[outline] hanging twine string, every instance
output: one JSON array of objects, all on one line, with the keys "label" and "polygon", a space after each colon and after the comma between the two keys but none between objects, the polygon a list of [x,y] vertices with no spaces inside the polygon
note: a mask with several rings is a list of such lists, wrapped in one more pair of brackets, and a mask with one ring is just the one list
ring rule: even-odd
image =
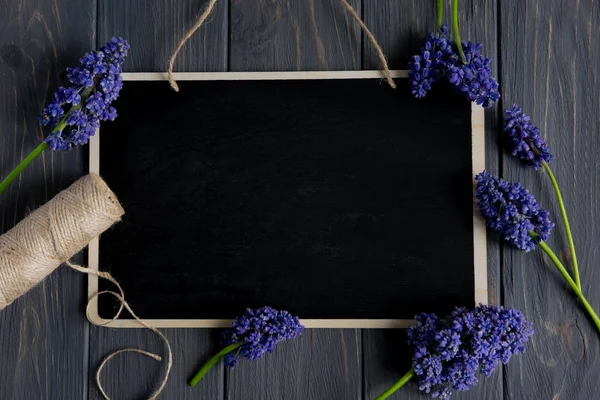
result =
[{"label": "hanging twine string", "polygon": [[[69,259],[120,219],[124,212],[116,196],[98,175],[90,174],[81,178],[44,205],[34,211],[9,231],[0,236],[0,310],[40,282],[60,265],[64,263],[78,272],[95,275],[111,282],[116,286],[118,293],[110,290],[102,291],[91,296],[86,307],[86,313],[89,317],[92,300],[103,294],[111,294],[120,301],[119,311],[107,324],[117,319],[125,308],[142,326],[157,334],[165,344],[167,355],[166,371],[160,385],[149,398],[155,400],[166,385],[172,366],[172,352],[170,344],[165,335],[138,317],[126,301],[123,289],[113,277],[107,272],[93,270],[72,264]],[[101,373],[110,360],[121,353],[135,352],[159,361],[163,360],[159,355],[140,349],[128,348],[115,351],[104,359],[97,370],[96,382],[100,391],[106,400],[110,400],[101,383]]]},{"label": "hanging twine string", "polygon": [[365,24],[361,18],[351,5],[349,4],[347,0],[341,0],[342,3],[346,9],[347,9],[364,32],[375,49],[378,56],[382,65],[382,69],[387,82],[389,86],[395,89],[396,85],[391,76],[387,61],[383,52],[375,37]]},{"label": "hanging twine string", "polygon": [[[194,25],[186,34],[176,47],[169,61],[168,75],[168,79],[171,87],[177,92],[179,91],[179,87],[173,75],[173,67],[178,54],[184,45],[202,25],[213,10],[217,0],[210,0],[208,4]],[[396,85],[392,78],[387,61],[383,52],[375,37],[365,24],[361,18],[347,0],[340,0],[342,4],[360,26],[375,49],[378,57],[380,60],[385,78],[390,87],[396,88]]]},{"label": "hanging twine string", "polygon": [[171,87],[177,92],[179,91],[179,87],[174,78],[173,73],[173,69],[176,58],[179,52],[182,48],[185,43],[189,40],[205,21],[212,12],[217,0],[210,0],[207,6],[194,25],[186,34],[180,42],[174,51],[169,61],[168,77]]}]

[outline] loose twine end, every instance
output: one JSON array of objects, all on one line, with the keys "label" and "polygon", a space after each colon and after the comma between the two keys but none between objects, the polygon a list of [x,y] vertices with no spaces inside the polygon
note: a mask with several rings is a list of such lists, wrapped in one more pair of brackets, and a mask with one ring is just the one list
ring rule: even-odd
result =
[{"label": "loose twine end", "polygon": [[[396,85],[391,75],[387,61],[383,52],[375,37],[365,24],[361,18],[347,0],[340,0],[342,4],[352,16],[359,25],[375,49],[381,64],[385,79],[391,88],[395,89]],[[176,47],[169,61],[168,76],[168,80],[171,87],[174,91],[179,92],[179,87],[174,77],[173,70],[175,61],[179,52],[188,39],[192,37],[212,12],[217,0],[210,0],[207,6],[194,25],[186,34]]]},{"label": "loose twine end", "polygon": [[[117,288],[119,293],[108,290],[101,291],[92,295],[88,300],[86,308],[86,314],[89,320],[92,301],[103,294],[109,294],[118,299],[120,303],[120,307],[114,317],[100,325],[104,326],[118,319],[124,309],[126,309],[138,323],[157,334],[165,344],[167,351],[167,366],[165,374],[158,388],[150,395],[149,399],[153,400],[157,398],[164,388],[168,380],[172,366],[172,351],[170,343],[164,334],[138,317],[133,311],[126,301],[123,289],[110,273],[101,271],[97,271],[74,264],[66,260],[66,265],[79,272],[86,274],[94,275],[107,280],[114,284]],[[120,354],[130,352],[141,354],[160,362],[164,359],[156,354],[141,349],[133,348],[125,348],[113,352],[104,358],[97,370],[96,375],[96,383],[101,393],[106,400],[110,400],[110,398],[104,389],[101,383],[101,375],[103,370],[114,357]]]},{"label": "loose twine end", "polygon": [[174,60],[175,59],[171,58],[170,63],[170,65],[168,73],[168,77],[169,83],[171,87],[175,92],[179,92],[179,87],[176,81],[172,72],[173,64],[174,64]]}]

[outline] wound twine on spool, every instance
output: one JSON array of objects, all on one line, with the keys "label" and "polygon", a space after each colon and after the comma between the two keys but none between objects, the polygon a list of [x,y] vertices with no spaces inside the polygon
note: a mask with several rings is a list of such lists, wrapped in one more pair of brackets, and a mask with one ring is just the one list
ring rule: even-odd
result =
[{"label": "wound twine on spool", "polygon": [[124,212],[117,199],[101,178],[96,175],[88,175],[73,183],[70,187],[56,195],[53,199],[33,212],[9,231],[0,237],[0,310],[40,282],[60,265],[86,246],[92,240],[118,221]]},{"label": "wound twine on spool", "polygon": [[[121,305],[117,313],[108,323],[118,318],[124,308],[143,326],[155,332],[165,343],[167,350],[167,368],[161,384],[150,396],[151,400],[156,399],[166,385],[172,365],[172,353],[169,341],[161,332],[136,316],[125,300],[124,292],[116,280],[107,272],[93,270],[72,264],[67,260],[122,218],[124,211],[115,195],[101,178],[95,174],[90,174],[81,178],[44,205],[33,212],[9,231],[0,237],[0,310],[40,282],[63,263],[80,273],[91,274],[110,281],[117,287],[119,293],[107,290],[92,295],[88,301],[86,312],[89,316],[90,302],[101,294],[111,294],[119,300]],[[135,352],[152,358],[158,361],[163,360],[160,356],[140,349],[129,348],[116,351],[108,355],[101,363],[96,374],[96,382],[100,391],[105,399],[110,400],[100,381],[102,370],[113,357],[124,352]]]},{"label": "wound twine on spool", "polygon": [[[170,85],[175,91],[179,92],[179,87],[173,75],[173,67],[178,54],[184,45],[202,25],[206,21],[207,17],[211,14],[215,6],[217,0],[210,0],[208,4],[194,25],[188,31],[180,41],[176,47],[169,61],[168,74],[168,78]],[[385,78],[390,87],[396,88],[396,85],[392,78],[387,61],[383,52],[374,35],[368,28],[360,16],[348,2],[347,0],[340,0],[342,4],[360,26],[375,49],[378,57],[380,61]]]}]

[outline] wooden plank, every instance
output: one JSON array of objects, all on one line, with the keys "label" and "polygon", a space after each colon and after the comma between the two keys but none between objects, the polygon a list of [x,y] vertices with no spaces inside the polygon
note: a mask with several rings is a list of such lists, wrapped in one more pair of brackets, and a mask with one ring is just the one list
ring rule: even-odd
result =
[{"label": "wooden plank", "polygon": [[[124,70],[131,72],[166,72],[173,51],[183,37],[194,24],[207,5],[207,0],[200,1],[188,0],[174,2],[165,0],[149,0],[145,1],[127,0],[117,1],[99,0],[98,22],[98,44],[102,44],[113,36],[121,36],[130,41],[131,49]],[[211,14],[204,23],[186,43],[179,53],[174,66],[174,71],[192,72],[215,71],[223,71],[227,69],[228,1],[218,0]]]},{"label": "wooden plank", "polygon": [[[231,44],[230,71],[310,70],[345,70],[360,69],[360,29],[337,0],[319,1],[312,0],[299,2],[290,0],[266,1],[236,0],[231,3]],[[227,371],[226,394],[228,399],[353,399],[361,396],[361,347],[360,330],[309,329],[299,338],[281,345],[275,352],[251,363],[241,362],[233,371]],[[360,11],[360,1],[350,2]]]},{"label": "wooden plank", "polygon": [[[223,364],[216,366],[210,372],[195,388],[186,383],[202,365],[218,351],[220,332],[216,330],[182,329],[163,329],[162,331],[170,342],[173,350],[173,366],[169,380],[160,399],[223,399]],[[101,379],[102,384],[110,398],[121,399],[145,399],[158,387],[165,372],[164,363],[160,363],[142,355],[131,353],[118,355],[103,371]],[[157,335],[146,329],[112,329],[93,326],[90,341],[90,386],[89,399],[104,399],[96,387],[95,378],[97,368],[104,357],[114,351],[124,348],[139,348],[160,355],[165,355],[164,345]]]},{"label": "wooden plank", "polygon": [[[361,42],[360,27],[354,22],[351,16],[343,7],[339,0],[308,0],[304,1],[282,0],[265,1],[233,0],[231,6],[230,71],[277,71],[300,70],[360,70],[361,58],[360,48]],[[360,12],[360,0],[349,1]]]},{"label": "wooden plank", "polygon": [[[177,43],[203,10],[206,2],[191,0],[174,2],[167,0],[154,0],[141,2],[133,0],[117,1],[100,0],[98,16],[99,23],[98,44],[115,35],[127,38],[131,44],[131,51],[124,70],[136,72],[162,72],[166,70],[171,53]],[[174,361],[171,378],[161,398],[181,400],[195,398],[223,399],[223,384],[224,374],[222,367],[214,369],[196,388],[190,388],[187,384],[188,379],[217,349],[219,342],[218,331],[198,330],[164,330],[173,347]],[[227,52],[228,12],[227,1],[218,1],[215,9],[204,26],[197,31],[180,52],[174,68],[178,71],[224,71],[227,67]],[[126,354],[118,357],[103,373],[103,385],[112,398],[143,398],[156,388],[158,381],[164,372],[164,365],[159,365],[151,359],[133,354]],[[94,374],[101,360],[113,350],[126,347],[134,347],[164,354],[164,348],[155,335],[149,331],[136,329],[116,330],[92,326],[90,337],[90,399],[102,398],[93,380]]]},{"label": "wooden plank", "polygon": [[302,336],[291,341],[280,344],[273,354],[267,354],[261,359],[250,362],[242,359],[234,369],[226,369],[226,398],[230,400],[237,399],[285,400],[352,399],[358,399],[361,395],[361,362],[360,329],[306,329]]},{"label": "wooden plank", "polygon": [[[365,23],[373,33],[387,58],[390,68],[397,69],[406,69],[411,56],[422,46],[425,35],[435,29],[436,13],[435,1],[401,1],[369,0],[364,3],[363,17]],[[365,38],[363,42],[363,69],[381,69],[381,63],[371,43]],[[450,22],[450,17],[444,20]]]},{"label": "wooden plank", "polygon": [[[365,23],[371,28],[386,55],[392,68],[405,68],[412,54],[416,53],[422,45],[426,34],[435,29],[436,17],[435,2],[390,2],[386,0],[374,0],[365,2],[364,15]],[[385,390],[403,375],[410,367],[411,354],[406,342],[405,331],[364,330],[363,334],[364,386],[364,399],[373,398]],[[497,30],[490,27],[496,27],[498,14],[496,2],[460,1],[461,37],[465,40],[480,41],[484,47],[485,54],[493,59],[492,68],[497,77],[498,72],[499,50],[497,44]],[[500,171],[501,153],[496,146],[499,112],[498,106],[485,111],[486,137],[486,168],[496,173]],[[496,241],[488,239],[487,254],[488,262],[488,298],[490,303],[500,303],[500,247]],[[476,387],[467,392],[456,394],[456,399],[502,399],[502,373],[500,367],[491,377],[484,380]],[[369,41],[364,41],[364,69],[380,68],[380,63]],[[413,382],[392,397],[400,399],[425,398],[418,390],[417,386]],[[444,11],[445,16],[444,20],[448,25],[451,20],[449,1]]]},{"label": "wooden plank", "polygon": [[[96,4],[94,0],[48,2],[41,0],[28,1],[8,0],[3,2],[0,42],[0,174],[3,178],[32,150],[40,143],[45,134],[36,119],[50,95],[62,83],[61,72],[67,67],[77,63],[80,56],[94,45]],[[87,352],[88,326],[81,309],[85,299],[85,277],[60,267],[49,278],[13,303],[0,313],[0,352],[2,356],[0,367],[0,399],[81,398],[87,394]],[[0,198],[0,229],[4,232],[11,228],[29,212],[43,204],[75,180],[83,171],[82,149],[77,149],[70,152],[60,153],[47,152],[33,162]]]},{"label": "wooden plank", "polygon": [[[596,289],[600,283],[600,275],[596,273],[600,255],[596,250],[598,239],[600,187],[598,182],[600,139],[597,133],[600,117],[597,111],[600,104],[600,84],[596,75],[600,67],[597,42],[599,34],[600,13],[596,1],[583,0],[571,2],[533,2],[501,1],[502,75],[505,106],[517,103],[530,115],[553,151],[556,158],[551,164],[562,190],[576,244],[583,290],[596,310],[600,309],[600,294]],[[600,366],[598,362],[600,336],[551,262],[538,249],[528,254],[507,246],[503,274],[505,304],[521,309],[533,323],[536,330],[527,353],[511,362],[505,370],[505,398],[510,399],[590,399],[598,397]],[[568,244],[550,181],[543,171],[535,172],[507,154],[504,174],[509,180],[522,182],[550,212],[557,225],[548,243],[570,267]]]}]

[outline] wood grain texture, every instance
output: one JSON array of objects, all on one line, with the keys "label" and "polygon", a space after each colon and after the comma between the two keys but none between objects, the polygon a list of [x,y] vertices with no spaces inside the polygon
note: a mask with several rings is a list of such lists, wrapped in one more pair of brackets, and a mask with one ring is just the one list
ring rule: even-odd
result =
[{"label": "wood grain texture", "polygon": [[[436,19],[436,1],[421,1],[401,0],[397,1],[379,0],[364,1],[363,18],[365,23],[373,33],[387,58],[391,69],[405,69],[411,57],[423,44],[423,39],[428,32],[435,29]],[[381,69],[381,64],[372,45],[368,40],[363,40],[363,69]],[[451,21],[446,17],[447,22]]]},{"label": "wood grain texture", "polygon": [[[539,126],[557,157],[553,164],[570,212],[584,284],[591,303],[600,308],[600,295],[592,292],[599,282],[594,266],[598,263],[598,169],[599,84],[595,75],[600,66],[596,43],[600,13],[594,0],[533,2],[529,1],[462,0],[461,7],[463,38],[482,40],[500,78],[504,107],[518,101]],[[115,34],[129,37],[133,47],[127,71],[163,71],[176,40],[193,22],[206,2],[154,0],[144,2],[107,0],[74,0],[40,1],[4,0],[0,36],[0,174],[4,175],[43,138],[35,117],[59,80],[61,69],[75,62],[81,53]],[[215,350],[218,340],[214,331],[167,330],[175,349],[175,369],[163,398],[298,399],[370,399],[402,375],[410,362],[403,331],[310,330],[299,340],[283,344],[277,352],[256,363],[242,363],[233,372],[216,371],[192,391],[184,383],[195,368]],[[501,250],[495,235],[489,234],[490,300],[521,308],[537,327],[529,350],[471,392],[456,395],[456,399],[594,399],[599,391],[598,335],[547,259],[537,252],[526,254],[507,248]],[[182,71],[226,70],[369,69],[380,67],[374,52],[337,1],[232,0],[230,12],[227,2],[221,0],[208,25],[195,35],[180,54],[176,69]],[[0,399],[88,398],[88,377],[108,351],[128,345],[163,351],[153,334],[140,330],[115,331],[92,327],[87,364],[84,278],[62,268],[0,314],[0,354]],[[368,0],[362,7],[357,0],[352,4],[361,11],[395,68],[404,68],[411,54],[420,47],[423,35],[434,25],[434,2],[413,0]],[[63,154],[47,154],[32,164],[0,199],[0,226],[5,231],[84,172],[78,150]],[[496,150],[500,125],[498,109],[487,112],[487,168],[527,185],[554,216],[558,213],[548,179]],[[103,380],[109,392],[119,399],[145,395],[159,376],[162,366],[142,357],[126,354],[107,370]],[[567,259],[568,252],[563,228],[558,224],[549,243]],[[412,399],[424,398],[411,383],[393,398]],[[98,391],[90,385],[89,398],[98,398]],[[94,42],[97,10],[99,31]]]},{"label": "wood grain texture", "polygon": [[[181,1],[155,0],[98,0],[99,4],[98,44],[100,45],[113,36],[122,36],[130,42],[131,48],[124,70],[130,72],[165,72],[168,67],[168,62],[175,47],[196,21],[207,5],[208,0],[185,0]],[[218,0],[212,13],[205,22],[186,43],[178,55],[174,67],[174,71],[196,72],[211,71],[223,71],[227,69],[228,17],[228,0]]]},{"label": "wood grain texture", "polygon": [[226,371],[227,399],[253,400],[308,399],[359,399],[361,395],[361,385],[360,330],[352,329],[323,330],[317,329],[305,330],[301,337],[279,345],[276,352],[266,355],[258,362],[250,363],[242,360],[235,369]]},{"label": "wood grain texture", "polygon": [[[360,70],[361,56],[360,48],[361,42],[360,28],[344,8],[339,0],[308,0],[304,1],[286,0],[231,0],[230,71],[278,71],[301,70]],[[350,0],[351,5],[360,12],[360,0]]]},{"label": "wood grain texture", "polygon": [[[94,44],[96,2],[92,0],[47,2],[42,0],[27,1],[7,0],[2,3],[0,39],[0,175],[5,176],[43,139],[44,133],[36,119],[48,98],[61,82],[61,73],[67,66],[77,62],[78,58]],[[2,359],[0,370],[0,399],[49,399],[60,393],[61,398],[82,398],[87,391],[87,352],[88,326],[82,309],[85,299],[84,277],[61,267],[55,273],[0,313],[0,352]],[[55,153],[48,151],[33,162],[0,198],[0,230],[5,233],[30,211],[40,206],[75,180],[83,171],[82,151],[78,149],[71,152]]]},{"label": "wood grain texture", "polygon": [[[391,2],[384,0],[365,1],[364,10],[365,23],[370,26],[388,58],[392,68],[405,69],[411,55],[416,53],[422,45],[426,34],[436,28],[436,2],[403,1]],[[411,354],[406,343],[405,331],[364,330],[363,337],[364,398],[369,399],[378,395],[400,378],[410,367]],[[499,50],[497,44],[496,22],[498,17],[497,3],[492,1],[466,0],[460,2],[461,36],[463,40],[471,40],[483,43],[485,54],[493,59],[492,69],[496,77],[499,72]],[[497,106],[485,111],[486,137],[486,169],[496,173],[500,171],[501,153],[498,148],[498,133],[499,110]],[[490,240],[488,235],[488,290],[490,303],[500,304],[501,256],[498,241]],[[481,381],[479,385],[467,392],[457,394],[452,398],[463,399],[502,399],[502,368],[498,368],[492,377]],[[428,397],[418,391],[417,385],[412,382],[391,398],[404,399],[424,399]],[[370,43],[364,42],[364,68],[379,68],[379,62]],[[451,24],[450,1],[444,11],[444,23]]]},{"label": "wood grain texture", "polygon": [[[220,330],[174,329],[164,329],[162,331],[170,342],[173,350],[173,366],[170,378],[163,392],[159,398],[183,400],[188,399],[222,399],[224,391],[224,368],[222,363],[212,369],[196,387],[189,386],[187,382],[203,364],[219,350]],[[158,386],[166,370],[165,365],[142,355],[131,353],[118,355],[103,371],[101,381],[104,388],[111,399],[146,399]],[[139,348],[162,356],[166,355],[164,344],[156,334],[146,329],[116,329],[93,327],[90,342],[90,384],[89,399],[100,400],[104,398],[96,388],[95,377],[97,368],[104,357],[111,352],[124,348]]]},{"label": "wood grain texture", "polygon": [[[600,120],[598,112],[600,84],[596,75],[600,65],[597,42],[599,31],[600,14],[597,2],[589,0],[575,1],[529,2],[501,1],[501,41],[504,99],[505,107],[518,102],[538,127],[555,155],[552,165],[562,190],[576,244],[583,290],[597,311],[600,307],[600,295],[597,290],[600,280],[597,270],[600,259],[597,249],[598,238],[600,187],[598,182],[600,138],[597,133]],[[525,355],[520,356],[505,369],[505,399],[597,399],[600,385],[597,378],[600,373],[600,336],[550,261],[538,249],[528,254],[506,247],[504,270],[504,302],[508,305],[518,307],[533,321],[536,333],[532,338],[530,349]],[[551,213],[557,224],[549,241],[551,246],[570,267],[568,245],[549,179],[542,171],[536,172],[507,155],[505,169],[506,179],[522,182]]]},{"label": "wood grain texture", "polygon": [[[231,5],[231,38],[230,71],[360,69],[360,32],[338,0],[300,2],[289,0],[266,1],[234,0]],[[257,363],[243,363],[234,371],[226,374],[226,396],[227,400],[278,399],[355,399],[361,396],[361,330],[318,329],[305,331],[301,338],[285,344],[274,353]],[[358,1],[352,1],[353,5],[359,10]]]},{"label": "wood grain texture", "polygon": [[[133,1],[99,0],[99,21],[98,46],[113,35],[123,36],[130,41],[132,48],[124,70],[135,72],[154,71],[166,71],[172,50],[183,35],[193,24],[204,8],[206,1],[187,0],[174,2],[169,0]],[[177,399],[204,398],[217,400],[223,398],[224,371],[222,367],[216,368],[195,388],[188,387],[187,381],[193,374],[217,349],[219,342],[218,330],[164,330],[173,348],[174,361],[172,375],[161,397],[165,399]],[[225,71],[227,66],[228,2],[219,0],[215,9],[207,21],[186,44],[178,56],[175,71]],[[120,399],[143,398],[157,387],[157,382],[164,372],[164,366],[146,357],[133,354],[125,354],[119,356],[103,373],[104,386],[111,398]],[[100,399],[101,395],[94,382],[95,371],[103,358],[114,350],[126,347],[136,347],[164,354],[164,348],[152,332],[145,330],[116,330],[92,326],[90,335],[89,386],[89,399]]]}]

